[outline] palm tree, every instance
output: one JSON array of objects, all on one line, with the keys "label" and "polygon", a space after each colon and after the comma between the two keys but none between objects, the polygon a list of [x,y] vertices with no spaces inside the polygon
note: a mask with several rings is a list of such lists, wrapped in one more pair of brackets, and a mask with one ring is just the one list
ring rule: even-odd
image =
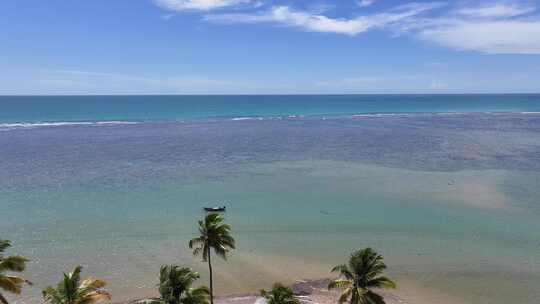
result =
[{"label": "palm tree", "polygon": [[210,302],[213,304],[213,277],[211,261],[211,249],[213,248],[216,255],[226,259],[227,254],[230,250],[235,248],[235,241],[231,234],[231,230],[230,226],[224,223],[224,218],[220,215],[216,213],[210,213],[205,218],[205,219],[198,222],[200,236],[189,241],[189,248],[193,249],[193,254],[196,256],[202,253],[202,259],[204,262],[208,262],[209,272],[210,294]]},{"label": "palm tree", "polygon": [[185,292],[184,296],[182,297],[181,302],[183,304],[209,304],[210,302],[210,290],[205,286],[200,286],[202,287],[194,288],[188,288]]},{"label": "palm tree", "polygon": [[387,268],[383,261],[383,257],[370,248],[354,252],[351,256],[347,265],[339,265],[333,268],[331,272],[337,272],[340,274],[338,278],[328,284],[329,289],[339,288],[343,290],[338,302],[341,304],[349,300],[350,304],[385,304],[383,297],[372,290],[372,288],[395,288],[396,284],[388,278],[380,275]]},{"label": "palm tree", "polygon": [[203,286],[196,288],[191,288],[192,283],[199,278],[199,274],[193,271],[192,269],[175,265],[163,265],[160,270],[160,279],[159,288],[160,298],[156,299],[147,299],[136,302],[138,304],[209,304],[209,290],[207,287]]},{"label": "palm tree", "polygon": [[163,301],[169,304],[179,304],[181,296],[189,289],[192,283],[200,277],[198,273],[193,271],[192,269],[175,265],[163,265],[160,270],[160,275],[159,292]]},{"label": "palm tree", "polygon": [[295,297],[291,288],[285,286],[280,283],[275,283],[270,291],[261,290],[260,294],[267,300],[267,304],[300,304],[299,300]]},{"label": "palm tree", "polygon": [[[4,256],[3,254],[5,250],[11,246],[11,242],[7,240],[0,240],[0,289],[4,290],[8,292],[16,294],[20,294],[24,283],[31,284],[30,282],[20,277],[6,274],[6,272],[21,272],[25,270],[26,264],[29,260],[24,257],[16,255],[14,256]],[[4,304],[8,304],[6,299],[0,292],[0,303]]]},{"label": "palm tree", "polygon": [[104,300],[110,300],[111,298],[110,294],[103,289],[107,282],[98,279],[88,278],[81,281],[80,275],[82,268],[81,266],[77,266],[71,273],[64,273],[64,277],[62,281],[59,282],[56,288],[50,286],[44,289],[42,293],[44,299],[44,303],[51,304],[91,304],[100,302]]}]

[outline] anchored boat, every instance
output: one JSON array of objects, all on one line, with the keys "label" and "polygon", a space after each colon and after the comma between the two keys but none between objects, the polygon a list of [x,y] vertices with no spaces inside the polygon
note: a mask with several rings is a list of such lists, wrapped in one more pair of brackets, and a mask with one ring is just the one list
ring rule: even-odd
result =
[{"label": "anchored boat", "polygon": [[220,207],[204,207],[203,209],[207,212],[225,212],[226,210],[226,206],[222,206]]}]

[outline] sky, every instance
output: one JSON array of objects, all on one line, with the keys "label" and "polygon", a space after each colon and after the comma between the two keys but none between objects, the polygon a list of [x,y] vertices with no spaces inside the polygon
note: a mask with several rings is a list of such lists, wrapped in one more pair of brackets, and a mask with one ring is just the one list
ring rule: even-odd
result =
[{"label": "sky", "polygon": [[0,95],[69,94],[342,94],[365,93],[540,93],[540,1],[470,1],[314,0],[309,1],[252,0],[0,0]]}]

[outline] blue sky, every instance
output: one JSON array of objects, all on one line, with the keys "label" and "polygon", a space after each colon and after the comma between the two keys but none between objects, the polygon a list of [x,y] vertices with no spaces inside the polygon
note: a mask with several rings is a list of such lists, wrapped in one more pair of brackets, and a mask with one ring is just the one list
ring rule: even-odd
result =
[{"label": "blue sky", "polygon": [[0,94],[290,94],[313,93],[459,93],[540,92],[540,3],[536,1],[427,1],[355,0],[325,1],[230,0],[1,0],[0,5]]}]

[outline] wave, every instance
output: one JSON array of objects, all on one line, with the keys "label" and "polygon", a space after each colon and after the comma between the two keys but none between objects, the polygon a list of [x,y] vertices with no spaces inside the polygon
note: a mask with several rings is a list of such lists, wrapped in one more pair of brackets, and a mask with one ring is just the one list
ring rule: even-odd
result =
[{"label": "wave", "polygon": [[[349,118],[357,119],[362,118],[406,117],[413,116],[430,116],[434,115],[438,116],[467,115],[477,115],[481,114],[488,115],[540,115],[540,112],[534,111],[512,112],[502,112],[495,111],[491,112],[405,112],[383,113],[368,113],[346,114],[330,114],[296,115],[292,114],[280,116],[251,116],[211,118],[210,121],[220,121],[224,120],[233,121],[255,121],[278,120],[317,119],[324,120],[332,119]],[[27,129],[51,127],[102,126],[130,125],[148,122],[159,122],[159,120],[153,121],[151,120],[137,121],[111,120],[109,121],[70,121],[48,122],[20,122],[0,123],[0,131],[19,129]],[[161,122],[171,122],[184,123],[190,121],[195,121],[200,120],[197,118],[184,120],[164,120]],[[202,120],[208,120],[208,118],[202,118]]]},{"label": "wave", "polygon": [[235,117],[230,119],[233,121],[238,121],[255,120],[262,120],[265,118],[261,117]]},{"label": "wave", "polygon": [[455,116],[464,115],[506,115],[540,115],[540,112],[531,112],[533,111],[525,112],[508,112],[496,111],[486,112],[488,111],[483,112],[477,111],[479,112],[407,112],[385,113],[368,113],[354,114],[350,116],[354,118],[359,118],[366,117],[364,118],[373,117],[389,117],[396,116],[400,117],[413,116],[428,116],[432,115],[443,116],[450,116],[457,115]]},{"label": "wave", "polygon": [[[281,120],[285,118],[285,116],[255,116],[251,117],[247,116],[249,117],[234,117],[229,119],[229,120],[234,121],[252,121],[273,120]],[[287,116],[289,118],[296,117],[298,116]]]},{"label": "wave", "polygon": [[307,117],[317,118],[318,117],[323,117],[319,115],[294,115],[290,114],[292,115],[272,116],[255,116],[237,117],[229,118],[229,120],[234,121],[250,121],[259,120],[257,121],[266,120],[274,120],[295,119],[301,119]]},{"label": "wave", "polygon": [[[464,112],[440,112],[435,114],[439,115],[443,115],[441,116],[450,115],[465,115],[468,113]],[[483,114],[490,114],[487,112],[485,113]]]},{"label": "wave", "polygon": [[354,114],[351,116],[355,118],[370,117],[384,117],[403,116],[409,116],[417,114],[422,114],[420,113],[367,113],[365,114]]},{"label": "wave", "polygon": [[95,124],[100,125],[128,125],[137,124],[141,122],[129,121],[97,121],[99,122],[95,122]]},{"label": "wave", "polygon": [[6,123],[0,123],[0,130],[23,129],[27,129],[49,127],[54,127],[77,126],[100,126],[123,125],[128,125],[140,123],[133,121],[98,121],[94,122],[84,121],[75,121],[73,122],[28,122]]}]

